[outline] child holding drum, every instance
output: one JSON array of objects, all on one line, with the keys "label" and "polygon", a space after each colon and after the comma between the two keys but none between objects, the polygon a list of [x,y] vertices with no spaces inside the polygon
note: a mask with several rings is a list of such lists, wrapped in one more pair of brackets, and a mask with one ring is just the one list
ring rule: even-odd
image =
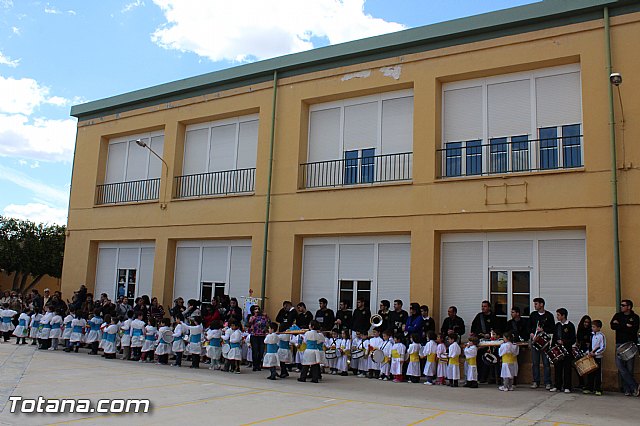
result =
[{"label": "child holding drum", "polygon": [[593,357],[598,367],[597,369],[589,374],[587,378],[587,385],[583,393],[588,394],[592,392],[599,396],[602,395],[602,361],[604,352],[606,349],[606,339],[603,333],[601,332],[602,324],[602,320],[593,320],[591,325],[593,333],[591,341],[591,349],[589,352],[589,356]]}]

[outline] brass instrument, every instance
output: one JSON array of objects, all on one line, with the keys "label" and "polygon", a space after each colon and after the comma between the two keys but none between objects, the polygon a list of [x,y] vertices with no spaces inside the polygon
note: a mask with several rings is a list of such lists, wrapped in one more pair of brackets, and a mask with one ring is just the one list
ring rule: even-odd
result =
[{"label": "brass instrument", "polygon": [[370,323],[374,329],[375,328],[380,327],[383,323],[383,319],[381,315],[377,314],[373,315],[372,315],[370,319]]}]

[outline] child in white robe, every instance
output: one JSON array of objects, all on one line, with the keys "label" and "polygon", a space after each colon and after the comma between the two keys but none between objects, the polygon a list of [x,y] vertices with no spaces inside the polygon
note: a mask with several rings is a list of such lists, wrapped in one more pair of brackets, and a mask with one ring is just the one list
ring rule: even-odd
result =
[{"label": "child in white robe", "polygon": [[187,326],[183,323],[184,319],[183,315],[179,313],[175,315],[175,324],[173,336],[174,338],[172,345],[172,351],[175,355],[175,362],[172,366],[180,367],[185,347],[184,337],[188,331]]},{"label": "child in white robe", "polygon": [[400,332],[396,334],[394,343],[391,350],[391,362],[390,373],[393,377],[393,383],[399,383],[403,381],[403,366],[405,358],[406,348],[402,342],[404,335]]},{"label": "child in white robe", "polygon": [[512,334],[508,331],[503,334],[504,343],[501,344],[499,350],[499,356],[501,356],[502,360],[501,376],[503,380],[503,385],[499,387],[499,390],[504,391],[513,391],[514,389],[513,382],[518,373],[518,362],[517,357],[519,353],[519,347],[512,342]]},{"label": "child in white robe", "polygon": [[141,351],[142,352],[140,361],[143,362],[143,361],[152,362],[154,361],[154,354],[158,331],[156,327],[156,322],[155,318],[151,317],[149,319],[149,324],[146,325],[145,330],[145,337]]},{"label": "child in white robe", "polygon": [[131,322],[130,329],[131,341],[132,361],[140,361],[142,348],[145,338],[145,323],[142,319],[144,315],[142,311],[139,311],[136,316],[136,318]]},{"label": "child in white robe", "polygon": [[325,339],[324,346],[325,344],[325,351],[329,351],[335,353],[336,357],[334,358],[327,358],[327,365],[330,370],[330,374],[335,375],[337,374],[337,366],[336,368],[338,357],[338,333],[337,328],[331,331],[332,335],[329,339]]},{"label": "child in white robe", "polygon": [[16,336],[16,344],[20,344],[20,340],[22,339],[22,344],[26,344],[26,338],[28,334],[28,326],[30,319],[28,313],[29,309],[25,308],[18,318],[18,324],[13,332],[13,335]]},{"label": "child in white robe", "polygon": [[426,377],[425,385],[433,385],[434,381],[436,377],[437,361],[437,344],[435,340],[436,336],[434,331],[429,331],[427,334],[427,342],[423,348],[421,356],[426,359],[425,365],[423,373]]},{"label": "child in white robe", "polygon": [[49,348],[51,343],[50,338],[51,326],[50,322],[54,315],[52,306],[48,306],[45,313],[40,320],[40,324],[38,334],[38,339],[40,344],[38,348],[43,350]]},{"label": "child in white robe", "polygon": [[97,355],[100,338],[100,328],[104,322],[100,315],[100,308],[95,308],[93,317],[88,321],[89,331],[86,336],[85,342],[91,346],[91,350],[90,355]]},{"label": "child in white robe", "polygon": [[15,328],[14,324],[12,322],[13,317],[19,313],[9,308],[9,303],[4,303],[0,311],[0,332],[2,332],[4,342],[8,342]]},{"label": "child in white robe", "polygon": [[420,334],[414,333],[410,336],[411,342],[407,350],[409,357],[408,361],[407,372],[408,380],[412,383],[419,383],[420,375],[421,375],[420,368],[420,358],[421,346],[419,342],[420,340]]},{"label": "child in white robe", "polygon": [[191,324],[188,328],[189,332],[189,342],[187,346],[187,353],[191,356],[192,364],[189,368],[194,368],[198,369],[200,364],[200,360],[202,352],[202,346],[203,334],[204,332],[200,316],[196,316],[191,318]]},{"label": "child in white robe", "polygon": [[84,317],[84,313],[78,312],[76,316],[72,322],[72,332],[70,336],[69,343],[68,352],[70,352],[72,347],[77,354],[79,346],[82,342],[83,334],[84,330],[86,327],[87,323]]},{"label": "child in white robe", "polygon": [[276,372],[276,368],[279,364],[278,354],[279,338],[277,332],[279,324],[271,322],[269,326],[269,334],[266,336],[264,341],[265,345],[265,352],[262,367],[270,369],[270,376],[266,379],[272,380],[276,380],[277,376]]},{"label": "child in white robe", "polygon": [[171,320],[168,318],[162,318],[162,325],[158,331],[158,343],[155,350],[155,354],[158,356],[158,360],[157,364],[162,365],[168,365],[168,358],[171,353],[171,344],[163,340],[162,336],[165,331],[170,330]]},{"label": "child in white robe", "polygon": [[75,317],[74,312],[76,311],[72,308],[70,308],[69,314],[64,318],[63,323],[63,334],[62,332],[63,346],[67,349],[69,341],[71,335],[72,329],[71,323]]},{"label": "child in white robe", "polygon": [[391,337],[391,331],[385,330],[382,335],[383,341],[380,348],[384,355],[383,361],[381,363],[380,375],[379,380],[387,381],[391,379],[390,370],[392,351],[393,341]]},{"label": "child in white robe", "polygon": [[317,321],[312,320],[309,325],[309,330],[304,335],[304,340],[306,344],[306,348],[303,355],[301,372],[300,376],[297,380],[300,382],[305,382],[310,372],[312,383],[318,383],[320,376],[320,364],[323,358],[320,352],[322,352],[322,346],[325,340],[324,335],[319,332],[320,325]]},{"label": "child in white robe", "polygon": [[288,365],[292,363],[291,338],[291,336],[287,334],[279,334],[278,351],[278,358],[280,365],[280,378],[285,378],[289,376],[288,369]]},{"label": "child in white robe", "polygon": [[104,340],[103,346],[104,356],[107,359],[116,359],[116,337],[119,330],[118,321],[114,315],[110,320],[110,324],[104,328],[103,332]]},{"label": "child in white robe", "polygon": [[437,366],[437,379],[436,383],[440,385],[444,385],[447,374],[448,360],[447,348],[445,344],[445,338],[444,334],[438,334],[436,342],[437,344],[436,353],[438,365]]},{"label": "child in white robe", "polygon": [[460,378],[459,358],[461,354],[461,349],[457,341],[458,337],[455,333],[451,333],[448,337],[449,346],[448,349],[448,357],[447,378],[449,381],[449,386],[454,387],[458,387],[458,382]]},{"label": "child in white robe", "polygon": [[239,328],[239,324],[235,321],[229,321],[229,326],[231,330],[231,333],[229,337],[229,341],[230,349],[227,358],[230,362],[230,371],[240,375],[240,364],[242,360],[241,344],[242,342],[242,332]]},{"label": "child in white robe", "polygon": [[251,334],[246,330],[242,332],[242,341],[241,345],[242,357],[242,363],[247,364],[248,367],[253,367],[253,361],[252,350],[250,340],[251,342]]},{"label": "child in white robe", "polygon": [[358,376],[360,373],[360,367],[361,361],[364,357],[364,349],[362,346],[362,337],[360,332],[356,332],[354,337],[352,333],[351,346],[351,362],[350,367],[354,375]]},{"label": "child in white robe", "polygon": [[122,360],[129,360],[131,357],[131,324],[133,320],[133,315],[134,315],[133,311],[127,311],[127,318],[121,326],[122,335],[121,338],[121,346],[123,351],[123,355]]},{"label": "child in white robe", "polygon": [[346,329],[342,331],[342,335],[340,339],[336,342],[337,348],[338,357],[336,360],[336,373],[342,376],[348,376],[348,371],[349,365],[348,360],[350,355],[351,343],[351,337],[349,331]]},{"label": "child in white robe", "polygon": [[58,349],[58,343],[60,338],[62,334],[62,325],[63,321],[62,316],[62,311],[57,311],[50,321],[51,329],[50,334],[51,342],[51,346],[47,349],[53,351]]},{"label": "child in white robe", "polygon": [[219,320],[215,320],[211,322],[211,323],[209,328],[206,333],[206,340],[208,344],[206,348],[207,356],[211,362],[209,369],[221,370],[220,360],[222,352],[222,333],[221,329],[222,325]]},{"label": "child in white robe", "polygon": [[43,316],[38,309],[31,316],[29,327],[29,336],[32,340],[32,345],[36,345],[38,337],[39,331],[40,322]]},{"label": "child in white robe", "polygon": [[373,358],[373,354],[374,354],[376,350],[379,350],[384,340],[380,336],[380,332],[378,328],[374,328],[372,331],[372,336],[368,342],[369,357],[368,362],[368,379],[376,379],[380,377],[380,363],[375,361]]},{"label": "child in white robe", "polygon": [[464,387],[474,388],[478,388],[477,375],[477,350],[478,339],[475,337],[470,337],[464,349],[465,363],[465,379],[466,381]]},{"label": "child in white robe", "polygon": [[292,341],[296,350],[295,356],[296,372],[300,372],[301,371],[303,355],[306,348],[306,344],[304,341],[303,335],[291,335]]}]

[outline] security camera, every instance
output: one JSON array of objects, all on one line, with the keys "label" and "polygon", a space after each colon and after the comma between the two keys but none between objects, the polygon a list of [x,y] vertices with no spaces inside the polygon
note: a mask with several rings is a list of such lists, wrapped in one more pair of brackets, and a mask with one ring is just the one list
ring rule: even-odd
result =
[{"label": "security camera", "polygon": [[611,73],[610,76],[610,81],[612,85],[619,86],[622,82],[622,77],[620,73]]}]

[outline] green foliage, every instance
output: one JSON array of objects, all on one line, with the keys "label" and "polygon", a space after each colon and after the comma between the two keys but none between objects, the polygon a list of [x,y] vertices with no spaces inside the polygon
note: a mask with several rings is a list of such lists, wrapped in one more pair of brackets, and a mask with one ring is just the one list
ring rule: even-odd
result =
[{"label": "green foliage", "polygon": [[[57,278],[61,278],[65,238],[65,226],[37,224],[30,221],[26,221],[0,216],[0,270],[9,275],[15,273],[13,284],[13,289],[22,292],[29,291],[45,274]],[[29,282],[29,276],[34,278]]]}]

